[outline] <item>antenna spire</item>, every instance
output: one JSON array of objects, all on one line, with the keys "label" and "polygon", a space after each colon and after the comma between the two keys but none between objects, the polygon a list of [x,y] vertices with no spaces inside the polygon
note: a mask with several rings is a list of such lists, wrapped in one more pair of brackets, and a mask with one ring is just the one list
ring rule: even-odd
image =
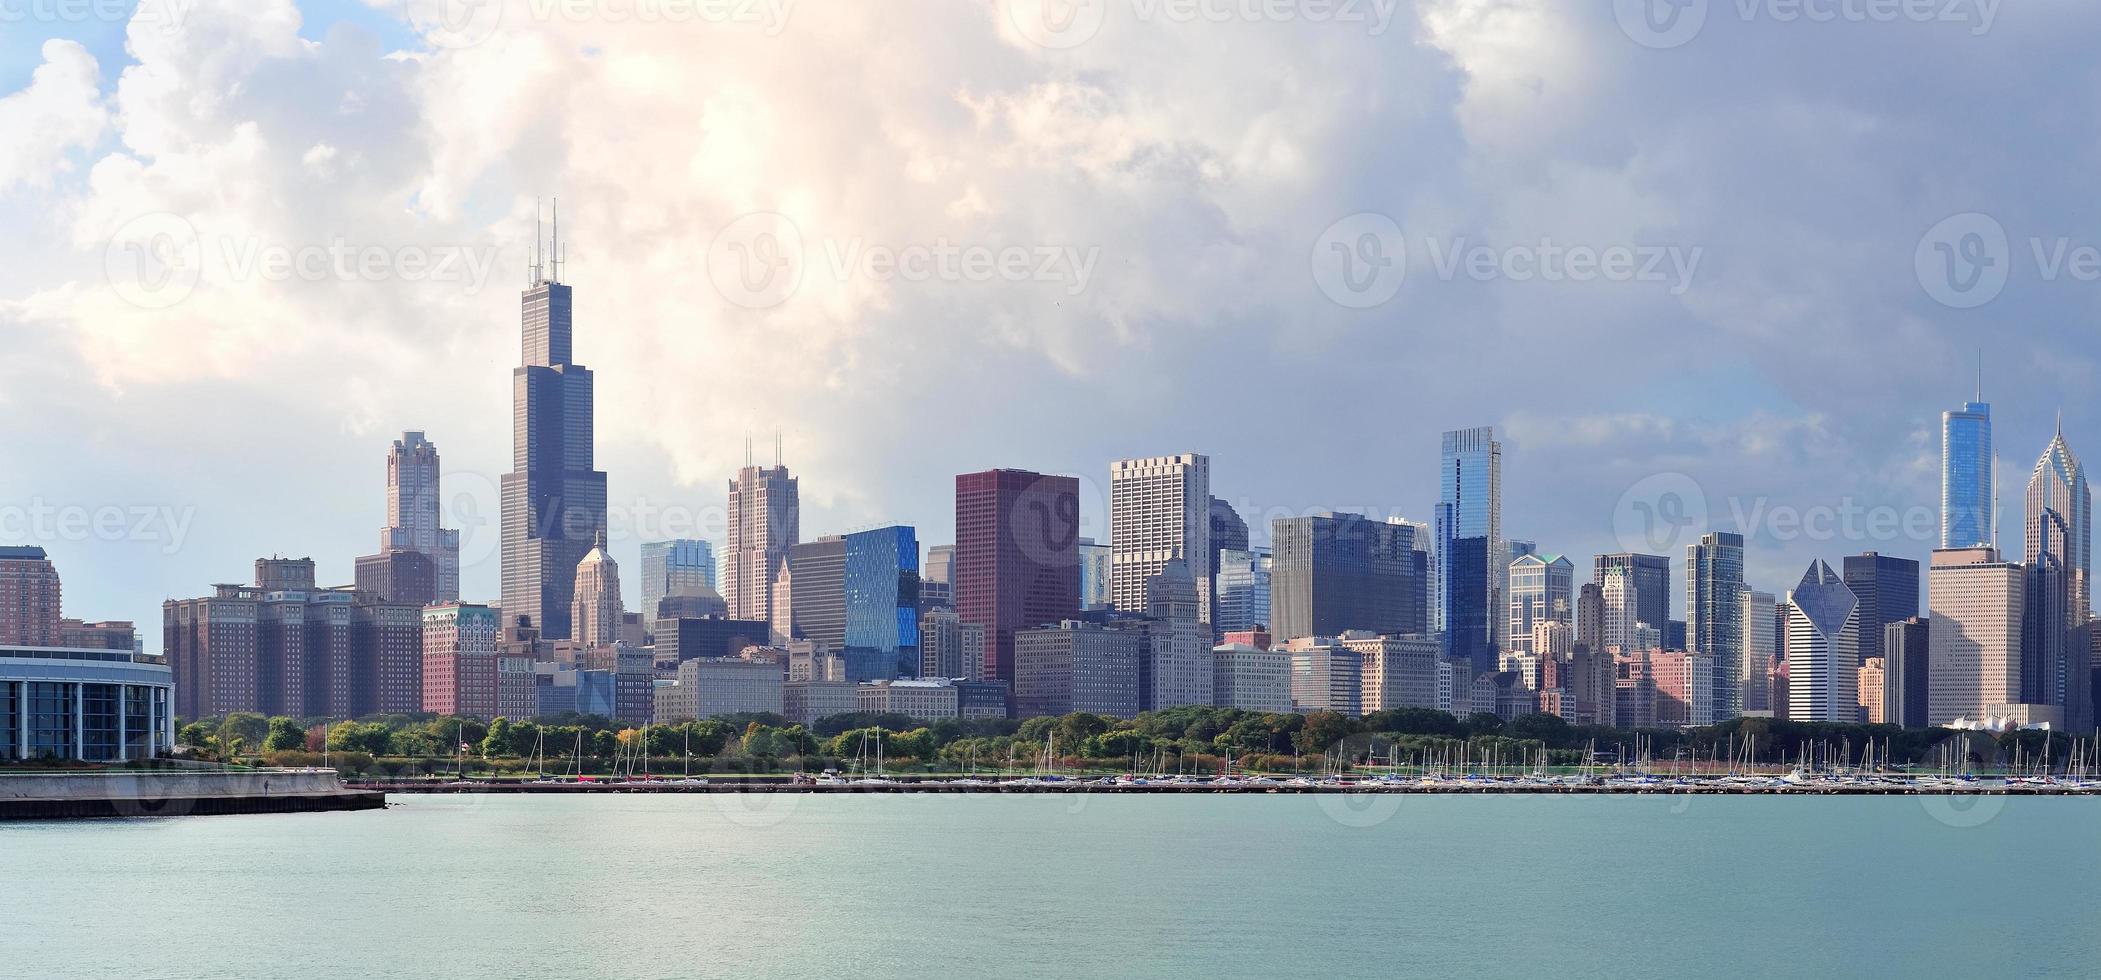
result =
[{"label": "antenna spire", "polygon": [[542,278],[543,265],[541,254],[544,210],[542,200],[536,196],[535,207],[535,232],[532,249],[532,259],[530,267],[530,285],[538,285]]},{"label": "antenna spire", "polygon": [[552,281],[561,282],[561,272],[563,261],[559,236],[559,198],[555,197],[553,201],[552,210],[552,221],[550,247],[550,260],[552,267]]},{"label": "antenna spire", "polygon": [[1982,360],[1983,354],[1981,346],[1978,350],[1976,374],[1976,401],[1982,403],[1981,385],[1982,365]]}]

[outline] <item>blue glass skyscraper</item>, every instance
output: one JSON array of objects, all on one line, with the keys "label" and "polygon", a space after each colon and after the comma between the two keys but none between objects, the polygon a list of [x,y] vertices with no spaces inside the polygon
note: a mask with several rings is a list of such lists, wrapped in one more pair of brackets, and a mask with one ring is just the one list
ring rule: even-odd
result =
[{"label": "blue glass skyscraper", "polygon": [[919,610],[919,548],[914,527],[899,525],[845,535],[844,593],[846,617],[844,651],[850,680],[867,680],[917,676],[920,659]]},{"label": "blue glass skyscraper", "polygon": [[1995,459],[1993,453],[1990,406],[1984,402],[1980,400],[1966,403],[1961,410],[1943,412],[1942,519],[1940,548],[1996,547]]},{"label": "blue glass skyscraper", "polygon": [[[1436,523],[1438,576],[1437,629],[1444,631],[1448,656],[1469,658],[1477,671],[1494,670],[1506,588],[1508,564],[1500,517],[1500,446],[1491,427],[1479,427],[1443,433]],[[1470,542],[1461,553],[1460,542]]]}]

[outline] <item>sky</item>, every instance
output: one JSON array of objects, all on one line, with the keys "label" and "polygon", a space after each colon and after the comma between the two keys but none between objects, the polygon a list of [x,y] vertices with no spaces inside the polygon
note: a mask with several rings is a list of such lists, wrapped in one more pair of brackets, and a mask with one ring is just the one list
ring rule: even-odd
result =
[{"label": "sky", "polygon": [[537,211],[558,198],[580,360],[596,372],[598,460],[610,477],[614,553],[633,595],[641,540],[721,536],[726,482],[753,442],[768,460],[776,431],[802,488],[804,536],[910,522],[927,546],[952,540],[954,474],[1007,466],[1080,475],[1086,529],[1103,540],[1110,460],[1191,451],[1212,456],[1214,489],[1261,531],[1276,516],[1342,509],[1430,519],[1441,430],[1493,424],[1503,442],[1504,531],[1585,566],[1598,551],[1683,552],[1705,529],[1744,531],[1751,585],[1784,594],[1810,562],[1872,549],[1922,559],[1937,541],[1939,414],[1983,392],[1998,420],[2005,545],[2019,552],[2020,492],[2059,415],[2075,453],[2101,443],[2094,370],[2101,222],[2093,189],[2101,108],[2101,8],[2075,0],[1711,0],[1346,0],[1285,5],[1247,0],[480,0],[0,0],[0,378],[0,543],[44,545],[62,571],[67,616],[136,620],[154,649],[158,603],[249,578],[258,555],[313,556],[325,583],[346,583],[384,524],[384,453],[403,430],[425,430],[444,456],[448,522],[462,530],[466,597],[493,600],[498,586],[495,483],[509,464],[510,386]]}]

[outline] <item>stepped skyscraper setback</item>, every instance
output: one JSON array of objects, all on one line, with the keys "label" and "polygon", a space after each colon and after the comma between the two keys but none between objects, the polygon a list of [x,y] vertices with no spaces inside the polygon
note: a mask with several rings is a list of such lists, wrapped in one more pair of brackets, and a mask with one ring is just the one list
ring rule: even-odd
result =
[{"label": "stepped skyscraper setback", "polygon": [[572,594],[577,566],[607,526],[607,475],[594,467],[594,393],[592,372],[572,359],[572,288],[561,281],[558,229],[544,258],[537,250],[529,287],[522,295],[521,365],[513,371],[513,471],[502,477],[502,608],[506,623],[528,615],[546,639],[570,639]]}]

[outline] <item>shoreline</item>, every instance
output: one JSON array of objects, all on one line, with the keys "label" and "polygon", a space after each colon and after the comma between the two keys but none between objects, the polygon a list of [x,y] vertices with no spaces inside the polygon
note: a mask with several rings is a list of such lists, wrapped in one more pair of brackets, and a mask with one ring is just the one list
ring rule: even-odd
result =
[{"label": "shoreline", "polygon": [[12,821],[332,812],[384,809],[386,801],[384,792],[346,786],[334,770],[122,770],[32,772],[0,774],[0,821]]},{"label": "shoreline", "polygon": [[1001,781],[934,780],[821,783],[752,780],[712,781],[653,780],[626,782],[395,782],[350,784],[357,788],[393,795],[676,793],[713,794],[921,794],[1294,795],[1682,795],[1757,796],[1980,796],[2101,797],[2101,785],[2008,782],[1996,779],[1927,784],[1882,782],[1774,785],[1677,780],[1571,783],[1519,780],[1464,780],[1289,784],[1182,782],[1121,783],[1105,780],[1046,780],[1016,779]]}]

